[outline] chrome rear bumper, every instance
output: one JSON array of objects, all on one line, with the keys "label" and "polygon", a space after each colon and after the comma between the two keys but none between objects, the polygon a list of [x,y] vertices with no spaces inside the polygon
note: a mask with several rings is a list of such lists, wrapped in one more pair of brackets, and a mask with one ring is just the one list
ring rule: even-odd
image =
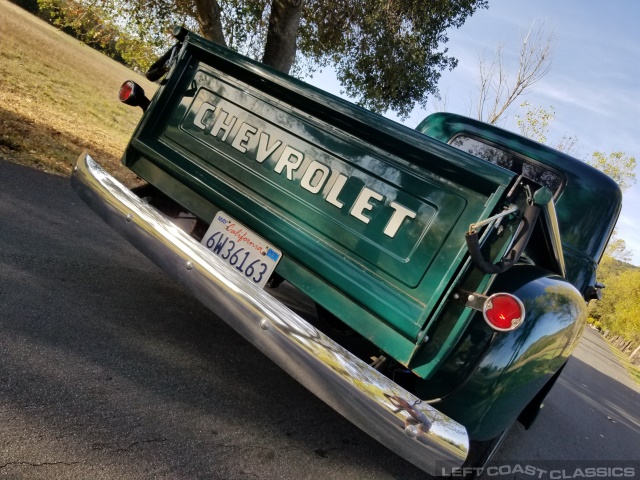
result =
[{"label": "chrome rear bumper", "polygon": [[387,447],[425,471],[435,473],[460,466],[466,457],[468,449],[468,436],[465,428],[420,400],[354,356],[264,291],[249,283],[155,209],[144,202],[106,172],[84,153],[78,160],[72,178],[72,185],[82,199],[114,229],[159,266],[186,287],[203,303],[308,389],[348,419]]}]

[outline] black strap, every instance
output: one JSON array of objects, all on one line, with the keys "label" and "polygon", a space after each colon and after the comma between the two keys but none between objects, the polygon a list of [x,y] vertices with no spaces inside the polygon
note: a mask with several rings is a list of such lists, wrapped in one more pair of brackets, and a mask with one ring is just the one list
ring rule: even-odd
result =
[{"label": "black strap", "polygon": [[537,205],[529,205],[525,210],[520,225],[518,233],[512,248],[498,263],[494,264],[484,258],[479,242],[479,233],[476,231],[465,234],[465,237],[469,253],[475,265],[483,272],[487,274],[495,274],[502,273],[517,263],[520,257],[529,241],[536,221],[539,215],[541,208]]}]

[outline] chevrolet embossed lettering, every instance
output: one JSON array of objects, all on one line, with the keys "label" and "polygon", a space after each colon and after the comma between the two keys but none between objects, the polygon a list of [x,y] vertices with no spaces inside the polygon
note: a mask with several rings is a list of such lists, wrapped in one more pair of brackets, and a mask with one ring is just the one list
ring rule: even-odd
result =
[{"label": "chevrolet embossed lettering", "polygon": [[[340,209],[345,208],[345,203],[338,198],[348,179],[346,175],[314,159],[309,159],[307,154],[285,143],[272,132],[256,127],[250,119],[244,120],[239,119],[243,112],[228,102],[221,101],[217,104],[203,102],[199,107],[193,121],[194,125],[205,132],[212,139],[227,143],[237,151],[244,154],[252,161],[262,164],[268,159],[272,159],[273,171],[284,176],[287,180],[297,183],[300,187],[314,195],[321,194],[325,201]],[[389,218],[383,233],[389,237],[394,238],[404,221],[414,219],[417,213],[394,201],[388,201],[384,195],[367,186],[363,186],[355,201],[348,207],[350,215],[363,223],[368,224],[377,210],[387,209],[386,214]]]}]

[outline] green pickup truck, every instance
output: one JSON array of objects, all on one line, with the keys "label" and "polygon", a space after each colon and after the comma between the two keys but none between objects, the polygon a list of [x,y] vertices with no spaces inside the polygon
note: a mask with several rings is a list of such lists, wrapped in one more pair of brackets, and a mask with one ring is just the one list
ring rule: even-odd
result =
[{"label": "green pickup truck", "polygon": [[[148,183],[131,192],[105,172],[86,153],[80,157],[71,180],[77,193],[109,224],[299,382],[370,435],[425,471],[440,475],[481,469],[516,420],[529,427],[580,337],[586,318],[586,303],[600,295],[595,270],[617,219],[621,204],[621,191],[611,179],[580,161],[510,132],[453,114],[433,114],[413,131],[182,30],[176,33],[179,42],[148,74],[161,82],[152,100],[131,80],[122,85],[120,100],[146,110],[122,158],[125,165]],[[315,307],[313,312],[296,308],[302,301]]]}]

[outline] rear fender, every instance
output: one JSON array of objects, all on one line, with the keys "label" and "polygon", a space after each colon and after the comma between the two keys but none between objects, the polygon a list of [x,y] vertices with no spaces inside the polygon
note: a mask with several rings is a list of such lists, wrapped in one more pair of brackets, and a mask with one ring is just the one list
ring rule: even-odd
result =
[{"label": "rear fender", "polygon": [[[564,364],[576,345],[586,321],[586,305],[577,289],[561,277],[549,274],[534,266],[520,265],[497,277],[491,292],[509,292],[517,296],[525,306],[526,314],[524,324],[515,331],[490,335],[490,327],[484,325],[491,343],[484,351],[472,372],[459,379],[458,385],[437,400],[438,407],[445,413],[466,426],[472,440],[488,440],[498,435],[514,422]],[[447,364],[457,364],[456,358],[469,353],[459,349],[447,360]],[[477,330],[477,322],[485,323],[480,312],[472,319],[473,327]],[[464,339],[458,345],[465,344]]]},{"label": "rear fender", "polygon": [[527,430],[533,425],[543,405],[543,403],[557,381],[566,365],[565,362],[560,368],[545,385],[523,410],[519,415],[518,420],[524,427]]}]

